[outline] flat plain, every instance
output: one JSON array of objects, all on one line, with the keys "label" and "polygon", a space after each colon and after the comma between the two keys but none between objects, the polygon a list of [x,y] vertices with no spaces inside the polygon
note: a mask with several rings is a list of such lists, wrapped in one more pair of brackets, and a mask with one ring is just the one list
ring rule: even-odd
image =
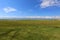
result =
[{"label": "flat plain", "polygon": [[0,40],[60,40],[60,20],[0,20]]}]

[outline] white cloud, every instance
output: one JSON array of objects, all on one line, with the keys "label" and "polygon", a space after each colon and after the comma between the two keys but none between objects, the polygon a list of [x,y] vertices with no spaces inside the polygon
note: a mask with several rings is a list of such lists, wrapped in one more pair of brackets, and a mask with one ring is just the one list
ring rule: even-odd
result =
[{"label": "white cloud", "polygon": [[42,0],[41,4],[40,5],[41,8],[44,8],[52,6],[58,6],[59,8],[60,4],[60,1],[58,0]]},{"label": "white cloud", "polygon": [[2,9],[7,13],[13,12],[18,10],[14,9],[16,8],[9,7],[4,8]]}]

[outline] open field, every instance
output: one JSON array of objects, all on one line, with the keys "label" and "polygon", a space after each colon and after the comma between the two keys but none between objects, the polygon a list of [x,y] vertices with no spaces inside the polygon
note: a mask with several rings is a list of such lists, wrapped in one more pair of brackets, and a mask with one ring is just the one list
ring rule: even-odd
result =
[{"label": "open field", "polygon": [[60,40],[60,20],[0,20],[0,40]]}]

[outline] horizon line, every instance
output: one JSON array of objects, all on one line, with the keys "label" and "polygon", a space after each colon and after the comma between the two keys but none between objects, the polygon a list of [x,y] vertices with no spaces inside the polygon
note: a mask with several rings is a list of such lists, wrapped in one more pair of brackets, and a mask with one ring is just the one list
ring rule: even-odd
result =
[{"label": "horizon line", "polygon": [[0,20],[2,17],[2,19],[9,18],[60,18],[60,16],[0,16]]}]

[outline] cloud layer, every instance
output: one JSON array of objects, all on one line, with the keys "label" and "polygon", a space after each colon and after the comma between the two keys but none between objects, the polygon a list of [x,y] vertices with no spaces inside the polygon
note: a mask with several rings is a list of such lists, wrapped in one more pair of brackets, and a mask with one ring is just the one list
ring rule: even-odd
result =
[{"label": "cloud layer", "polygon": [[60,19],[60,16],[0,16],[0,19],[4,18],[3,19],[15,18],[38,18],[41,19],[39,18],[46,19]]},{"label": "cloud layer", "polygon": [[56,6],[60,7],[60,0],[42,0],[42,1],[40,5],[41,8],[51,7],[52,6]]},{"label": "cloud layer", "polygon": [[7,13],[13,12],[18,10],[14,9],[16,8],[9,7],[4,8],[2,9]]}]

